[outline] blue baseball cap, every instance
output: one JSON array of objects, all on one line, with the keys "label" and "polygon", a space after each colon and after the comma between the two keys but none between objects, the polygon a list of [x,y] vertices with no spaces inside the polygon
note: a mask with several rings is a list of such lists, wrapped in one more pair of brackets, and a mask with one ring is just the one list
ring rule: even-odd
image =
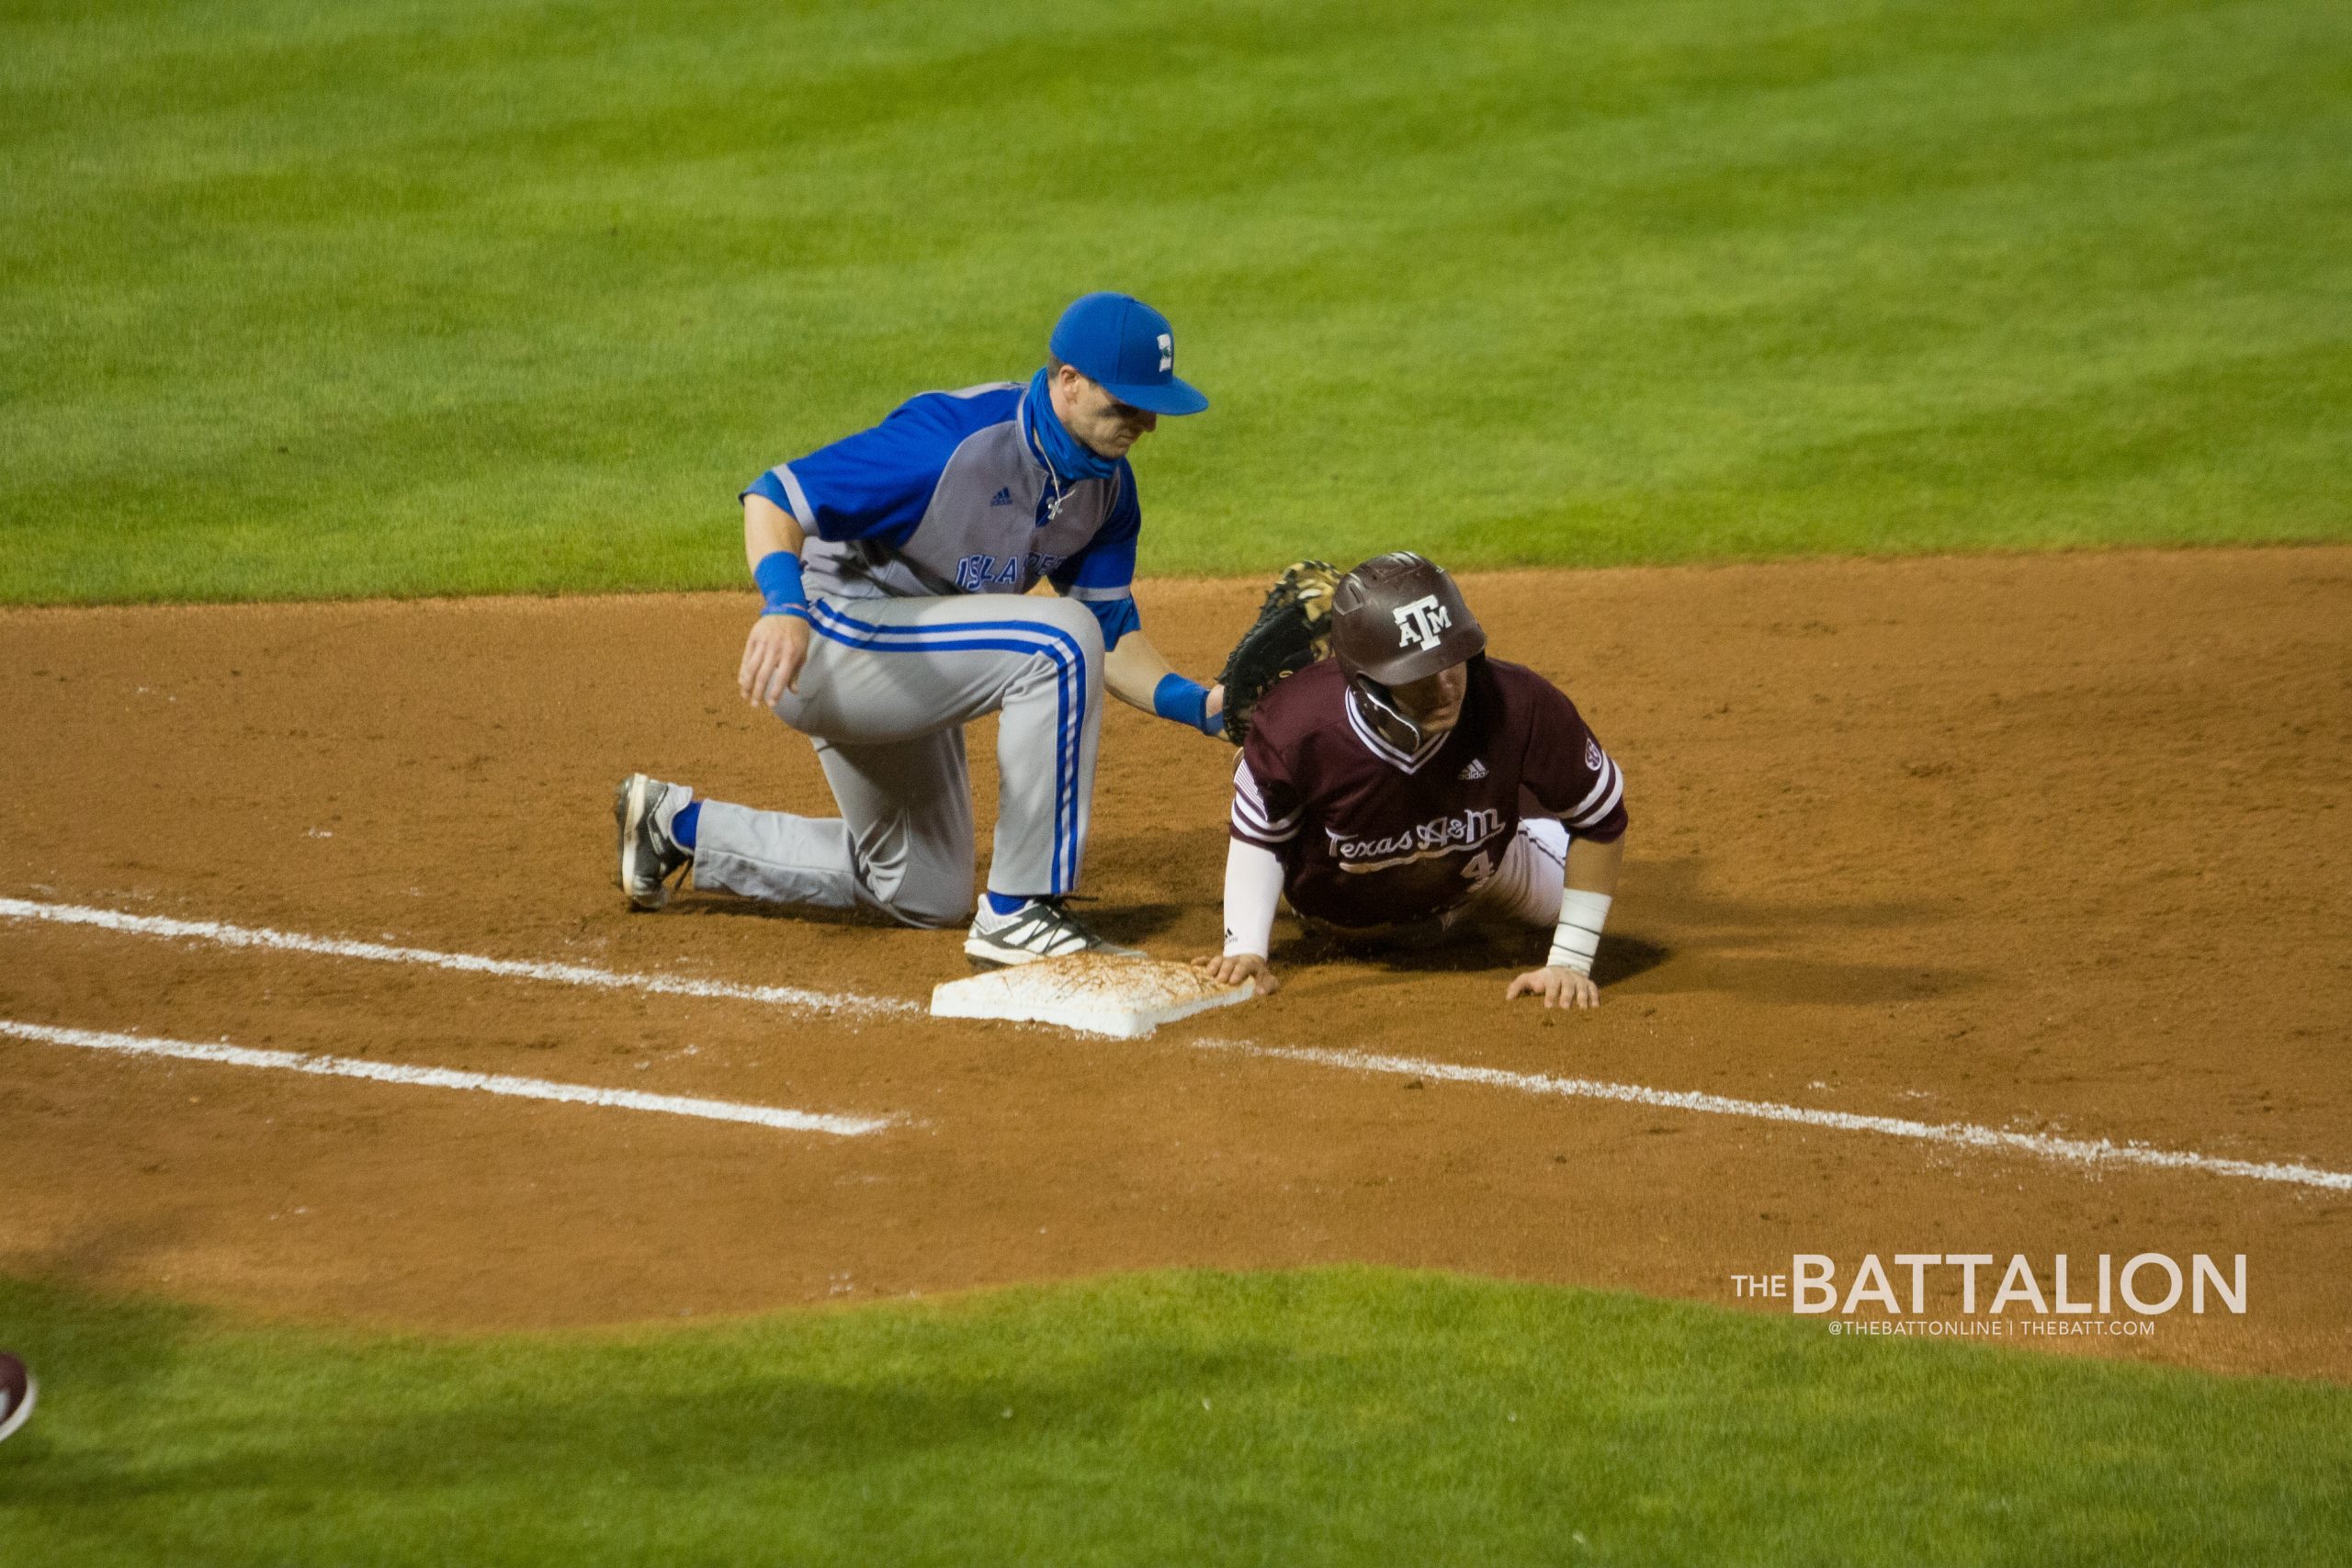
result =
[{"label": "blue baseball cap", "polygon": [[1131,296],[1112,292],[1092,292],[1079,299],[1065,310],[1053,331],[1048,345],[1053,355],[1098,383],[1118,400],[1158,414],[1182,415],[1204,411],[1209,401],[1203,393],[1173,374],[1174,349],[1171,325],[1162,313]]}]

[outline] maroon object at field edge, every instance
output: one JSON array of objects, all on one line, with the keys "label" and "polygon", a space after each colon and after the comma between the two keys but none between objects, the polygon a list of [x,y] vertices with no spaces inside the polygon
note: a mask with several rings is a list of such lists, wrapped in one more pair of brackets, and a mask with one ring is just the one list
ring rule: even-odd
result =
[{"label": "maroon object at field edge", "polygon": [[37,1387],[30,1371],[20,1358],[0,1351],[0,1441],[13,1434],[29,1416],[35,1402]]}]

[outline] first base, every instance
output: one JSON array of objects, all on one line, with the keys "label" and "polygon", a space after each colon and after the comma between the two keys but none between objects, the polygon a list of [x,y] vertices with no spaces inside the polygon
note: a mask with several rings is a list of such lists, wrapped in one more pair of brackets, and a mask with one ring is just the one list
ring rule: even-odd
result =
[{"label": "first base", "polygon": [[1254,994],[1252,985],[1225,986],[1186,964],[1143,957],[1080,953],[1018,965],[938,985],[933,993],[932,1016],[1048,1023],[1121,1039],[1149,1035],[1159,1024],[1248,999]]}]

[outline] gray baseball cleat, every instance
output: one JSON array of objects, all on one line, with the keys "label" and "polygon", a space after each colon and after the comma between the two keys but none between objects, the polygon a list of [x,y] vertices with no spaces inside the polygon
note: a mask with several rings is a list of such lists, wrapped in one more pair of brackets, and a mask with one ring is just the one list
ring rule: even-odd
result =
[{"label": "gray baseball cleat", "polygon": [[978,964],[1006,967],[1082,952],[1115,956],[1139,956],[1139,950],[1113,944],[1095,934],[1064,908],[1060,898],[1034,898],[1010,914],[996,915],[984,901],[969,930],[964,952]]},{"label": "gray baseball cleat", "polygon": [[650,910],[662,908],[671,897],[670,880],[692,863],[692,854],[670,838],[670,823],[693,798],[692,789],[634,773],[622,782],[616,792],[614,812],[617,829],[618,882],[634,908]]}]

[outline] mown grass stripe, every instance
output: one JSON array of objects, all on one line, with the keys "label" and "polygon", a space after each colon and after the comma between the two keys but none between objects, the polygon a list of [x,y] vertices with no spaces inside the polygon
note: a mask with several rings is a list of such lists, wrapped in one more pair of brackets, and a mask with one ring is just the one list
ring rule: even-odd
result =
[{"label": "mown grass stripe", "polygon": [[[911,1302],[582,1334],[396,1336],[240,1321],[175,1304],[0,1278],[0,1325],[58,1396],[0,1454],[0,1518],[14,1561],[55,1568],[148,1563],[674,1567],[705,1564],[1351,1564],[1718,1563],[2342,1564],[2352,1543],[2352,1401],[2340,1386],[2203,1374],[1988,1348],[1827,1334],[1813,1320],[1555,1287],[1356,1268],[1289,1274],[1138,1274]],[[681,1308],[707,1301],[682,1276],[671,1298]]]},{"label": "mown grass stripe", "polygon": [[1409,542],[1461,567],[2345,537],[2341,434],[2352,413],[2352,119],[2343,85],[2352,44],[2340,0],[1981,0],[1970,6],[1768,0],[1620,6],[1359,0],[628,6],[616,0],[418,0],[373,10],[143,0],[110,7],[17,6],[0,26],[0,603],[742,586],[734,494],[759,471],[878,420],[909,393],[1028,373],[1057,310],[1085,287],[1131,288],[1170,312],[1182,367],[1216,405],[1150,437],[1138,457],[1147,573],[1253,573],[1302,555],[1349,561]]}]

